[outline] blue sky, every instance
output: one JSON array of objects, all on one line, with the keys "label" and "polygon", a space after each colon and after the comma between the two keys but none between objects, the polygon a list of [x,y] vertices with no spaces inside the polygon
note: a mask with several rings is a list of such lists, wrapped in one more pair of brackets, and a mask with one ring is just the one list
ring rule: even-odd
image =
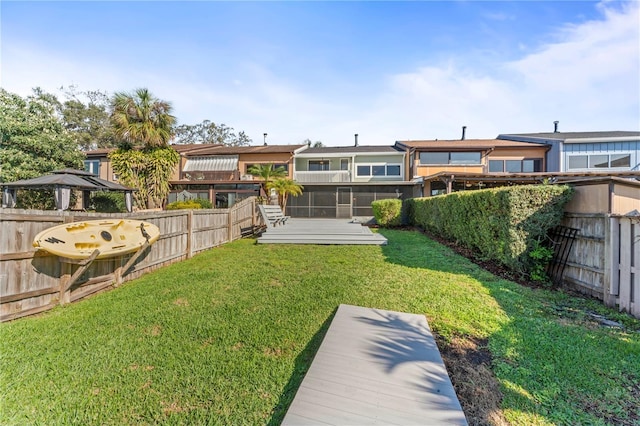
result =
[{"label": "blue sky", "polygon": [[79,90],[130,91],[143,86],[160,98],[171,102],[180,124],[196,124],[206,119],[244,131],[258,144],[266,133],[269,144],[301,143],[306,138],[331,146],[350,145],[358,132],[360,144],[382,145],[408,139],[459,139],[462,125],[467,125],[467,138],[494,138],[500,133],[552,131],[554,121],[559,119],[561,131],[640,130],[640,3],[633,1],[556,1],[288,2],[121,2],[4,1],[0,5],[0,86],[26,97],[35,86],[60,95],[58,87],[76,85]]}]

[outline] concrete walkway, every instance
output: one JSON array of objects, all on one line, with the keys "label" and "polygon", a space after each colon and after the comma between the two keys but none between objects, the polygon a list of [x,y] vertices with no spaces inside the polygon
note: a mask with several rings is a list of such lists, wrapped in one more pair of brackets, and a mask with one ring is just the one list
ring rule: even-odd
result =
[{"label": "concrete walkway", "polygon": [[281,425],[467,425],[466,420],[425,317],[421,315],[386,311],[347,305],[340,305],[323,341]]},{"label": "concrete walkway", "polygon": [[259,244],[345,244],[358,245],[362,244],[375,245],[387,245],[387,240],[382,235],[372,232],[369,228],[358,223],[354,223],[349,219],[313,219],[291,218],[284,225],[280,225],[272,228],[268,228],[257,241]]}]

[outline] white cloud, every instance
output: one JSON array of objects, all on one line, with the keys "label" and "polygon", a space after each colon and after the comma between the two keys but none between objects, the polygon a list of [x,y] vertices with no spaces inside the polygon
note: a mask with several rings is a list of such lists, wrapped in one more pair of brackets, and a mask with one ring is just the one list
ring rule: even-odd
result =
[{"label": "white cloud", "polygon": [[491,138],[500,133],[551,131],[554,120],[561,120],[561,130],[570,131],[613,130],[638,130],[640,125],[640,31],[637,24],[640,16],[640,4],[633,2],[618,10],[602,5],[603,19],[578,25],[568,25],[559,32],[557,42],[539,47],[538,51],[514,62],[499,64],[490,76],[490,71],[462,67],[454,61],[444,65],[427,67],[391,77],[389,86],[381,96],[376,110],[371,112],[368,124],[375,127],[377,123],[384,122],[393,128],[393,139],[457,139],[462,125],[468,125],[467,137]]}]

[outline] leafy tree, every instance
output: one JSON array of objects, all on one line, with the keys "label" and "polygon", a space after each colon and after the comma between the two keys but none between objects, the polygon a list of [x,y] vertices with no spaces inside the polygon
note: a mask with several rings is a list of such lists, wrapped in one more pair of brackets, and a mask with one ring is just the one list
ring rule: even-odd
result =
[{"label": "leafy tree", "polygon": [[311,139],[308,138],[304,140],[303,143],[309,146],[315,148],[324,147],[324,144],[320,141],[312,142]]},{"label": "leafy tree", "polygon": [[[69,86],[64,92],[67,99],[60,107],[60,111],[66,129],[70,131],[79,146],[84,150],[113,147],[116,146],[116,137],[114,133],[114,128],[111,126],[109,109],[110,105],[109,95],[105,92],[99,91],[87,91],[79,92],[75,86]],[[63,86],[60,90],[64,90]]]},{"label": "leafy tree", "polygon": [[255,176],[259,177],[263,180],[263,184],[262,182],[264,192],[268,197],[268,192],[270,189],[270,184],[271,180],[279,178],[283,178],[287,176],[287,173],[284,167],[280,166],[275,169],[272,163],[267,164],[258,164],[254,165],[248,169],[248,173]]},{"label": "leafy tree", "polygon": [[236,135],[233,128],[229,127],[224,124],[217,124],[205,119],[202,123],[194,125],[180,125],[175,128],[175,135],[176,143],[181,144],[195,144],[199,143],[206,144],[221,144],[229,146],[249,146],[253,141],[242,131]]},{"label": "leafy tree", "polygon": [[171,104],[153,97],[147,89],[138,89],[133,93],[115,93],[112,103],[113,112],[111,118],[117,136],[121,141],[120,148],[109,154],[114,171],[122,184],[138,189],[134,196],[136,205],[141,208],[154,208],[161,207],[169,191],[169,179],[179,160],[179,154],[168,145],[172,132],[172,126],[175,122],[175,117],[171,115]]},{"label": "leafy tree", "polygon": [[287,178],[278,178],[269,184],[269,189],[274,189],[278,195],[278,203],[284,212],[286,208],[288,197],[291,195],[296,197],[302,194],[303,190],[303,186],[299,184],[295,181],[291,179]]},{"label": "leafy tree", "polygon": [[[33,95],[24,98],[0,88],[0,182],[9,182],[37,177],[57,169],[69,168],[82,169],[84,155],[78,148],[73,138],[65,128],[56,112],[59,104],[55,96],[43,92],[39,89],[34,89]],[[53,208],[53,198],[48,190],[39,194],[33,191],[26,191],[18,196],[19,207],[38,208]]]}]

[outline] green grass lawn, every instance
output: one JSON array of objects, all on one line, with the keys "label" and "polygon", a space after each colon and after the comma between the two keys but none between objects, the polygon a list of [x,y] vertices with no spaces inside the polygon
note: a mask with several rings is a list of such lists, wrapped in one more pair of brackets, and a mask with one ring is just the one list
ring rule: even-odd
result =
[{"label": "green grass lawn", "polygon": [[[389,239],[389,246],[321,246],[255,245],[253,240],[242,240],[202,253],[192,259],[151,273],[122,287],[45,314],[0,325],[0,421],[4,424],[279,424],[339,303],[425,314],[433,330],[447,341],[458,337],[486,339],[493,358],[492,368],[503,390],[502,412],[511,424],[599,424],[640,422],[640,323],[592,301],[571,298],[561,293],[529,289],[496,277],[417,232],[381,231]],[[587,310],[599,312],[624,323],[627,331],[604,328],[588,320]]]}]

